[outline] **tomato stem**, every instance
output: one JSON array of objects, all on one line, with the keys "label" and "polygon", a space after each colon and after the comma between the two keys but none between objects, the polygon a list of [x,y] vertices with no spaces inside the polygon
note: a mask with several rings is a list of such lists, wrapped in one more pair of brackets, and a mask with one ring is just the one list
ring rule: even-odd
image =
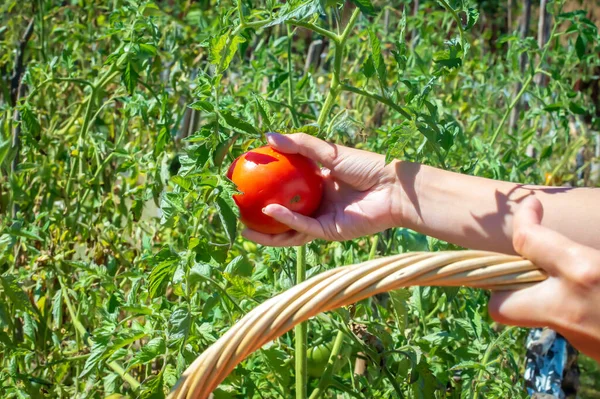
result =
[{"label": "tomato stem", "polygon": [[[295,360],[296,382],[296,399],[306,399],[307,395],[307,322],[303,322],[295,327]],[[297,247],[296,279],[296,283],[299,284],[305,281],[306,277],[306,246]]]}]

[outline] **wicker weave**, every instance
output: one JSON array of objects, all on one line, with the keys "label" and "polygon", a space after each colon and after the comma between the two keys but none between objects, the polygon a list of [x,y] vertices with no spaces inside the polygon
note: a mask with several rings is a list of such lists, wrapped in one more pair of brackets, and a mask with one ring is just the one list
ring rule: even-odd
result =
[{"label": "wicker weave", "polygon": [[205,399],[243,359],[269,342],[284,334],[298,324],[320,313],[351,304],[379,293],[409,286],[467,286],[476,288],[513,290],[523,288],[545,279],[546,275],[530,262],[519,257],[481,251],[449,251],[445,252],[415,252],[377,259],[354,265],[336,268],[320,274],[262,303],[229,329],[223,336],[203,353],[189,366],[169,396],[173,399]]}]

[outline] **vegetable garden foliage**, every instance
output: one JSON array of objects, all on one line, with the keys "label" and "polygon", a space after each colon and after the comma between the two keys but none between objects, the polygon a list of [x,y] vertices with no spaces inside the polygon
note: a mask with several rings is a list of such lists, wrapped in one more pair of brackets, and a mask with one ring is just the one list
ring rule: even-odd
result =
[{"label": "vegetable garden foliage", "polygon": [[[5,0],[0,6],[0,346],[0,396],[5,397],[164,397],[193,359],[253,307],[294,284],[295,250],[263,248],[241,239],[231,195],[236,188],[223,176],[231,160],[248,149],[262,144],[265,131],[304,131],[332,141],[466,173],[528,183],[544,183],[545,172],[573,184],[595,184],[588,171],[599,121],[597,117],[598,31],[585,12],[563,10],[562,1],[549,2],[550,38],[539,46],[536,22],[523,38],[518,27],[522,4],[512,6],[512,31],[507,28],[506,2],[451,0],[373,2],[369,0],[335,1],[156,1],[118,0],[99,2],[43,0],[24,2]],[[344,355],[328,378],[310,377],[309,392],[320,385],[322,397],[366,398],[523,397],[523,330],[494,325],[486,314],[487,292],[468,289],[412,288],[389,293],[316,318],[309,323],[309,343],[323,346],[309,350],[309,366],[320,367],[314,354],[329,346],[338,331],[343,331]],[[221,386],[216,398],[268,398],[293,396],[293,338],[289,333],[246,360]],[[380,255],[412,250],[444,250],[453,246],[400,229],[349,242],[309,244],[307,251],[308,275]],[[510,131],[508,116],[518,106],[516,128]],[[354,374],[357,359],[366,371]],[[538,18],[539,10],[534,4],[531,18]]]}]

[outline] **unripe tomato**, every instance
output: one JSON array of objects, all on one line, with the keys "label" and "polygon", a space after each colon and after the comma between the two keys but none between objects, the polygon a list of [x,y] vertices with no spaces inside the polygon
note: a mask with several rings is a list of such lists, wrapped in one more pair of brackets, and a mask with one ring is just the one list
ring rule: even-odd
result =
[{"label": "unripe tomato", "polygon": [[233,198],[239,208],[241,221],[249,228],[267,234],[279,234],[290,230],[289,227],[264,214],[261,210],[269,204],[279,204],[295,212],[305,215],[312,215],[319,207],[323,191],[323,182],[319,167],[315,162],[299,154],[284,154],[276,151],[269,146],[265,146],[247,152],[236,159],[232,164],[227,173],[227,177],[235,183],[241,194],[234,195]]}]

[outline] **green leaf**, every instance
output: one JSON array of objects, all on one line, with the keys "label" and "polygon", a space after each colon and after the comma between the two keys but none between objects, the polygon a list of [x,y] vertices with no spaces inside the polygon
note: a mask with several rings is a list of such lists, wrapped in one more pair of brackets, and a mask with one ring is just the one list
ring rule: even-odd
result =
[{"label": "green leaf", "polygon": [[252,275],[253,270],[253,266],[244,256],[240,255],[235,258],[229,262],[224,271],[226,273],[233,275],[238,275],[248,277]]},{"label": "green leaf", "polygon": [[129,367],[140,364],[145,364],[153,360],[166,352],[166,344],[164,338],[160,337],[152,339],[141,347],[141,350],[137,351],[133,357]]},{"label": "green leaf", "polygon": [[238,35],[231,37],[231,32],[227,32],[217,37],[213,37],[210,41],[210,62],[218,68],[217,73],[221,73],[226,70],[238,49],[240,43],[246,42],[244,38]]},{"label": "green leaf", "polygon": [[376,15],[376,11],[374,6],[370,0],[352,0],[350,1],[360,9],[362,13],[368,16]]},{"label": "green leaf", "polygon": [[178,258],[173,258],[161,262],[156,265],[152,270],[148,279],[149,281],[149,286],[148,286],[150,297],[153,298],[163,295],[166,289],[167,282],[171,279],[174,272],[177,266],[178,262]]},{"label": "green leaf", "polygon": [[219,197],[216,200],[216,206],[218,211],[219,217],[225,229],[226,234],[231,244],[234,242],[236,237],[237,221],[236,217],[231,208],[223,198]]},{"label": "green leaf", "polygon": [[259,112],[262,117],[264,123],[266,124],[268,131],[273,131],[274,124],[273,119],[270,113],[270,109],[268,104],[259,94],[253,93],[254,98]]},{"label": "green leaf", "polygon": [[169,319],[169,323],[170,327],[169,329],[170,339],[175,340],[184,339],[188,336],[192,321],[191,314],[188,309],[184,308],[177,308],[171,315]]},{"label": "green leaf", "polygon": [[579,115],[584,115],[587,113],[586,110],[574,102],[570,102],[569,105],[569,110],[573,113]]},{"label": "green leaf", "polygon": [[139,75],[135,67],[134,63],[130,60],[125,66],[122,75],[122,79],[129,94],[133,94],[138,81]]},{"label": "green leaf", "polygon": [[373,61],[372,55],[369,55],[369,56],[364,62],[361,67],[361,71],[366,76],[364,77],[371,78],[375,73],[375,67]]},{"label": "green leaf", "polygon": [[311,16],[316,13],[323,14],[324,12],[320,0],[309,0],[299,4],[289,1],[285,3],[285,4],[279,11],[276,18],[264,27],[268,27],[277,25],[292,19],[301,20]]},{"label": "green leaf", "polygon": [[369,36],[372,54],[372,58],[373,64],[377,73],[378,78],[380,82],[382,89],[387,87],[387,73],[385,63],[381,51],[381,44],[374,30],[369,29]]},{"label": "green leaf", "polygon": [[586,51],[586,39],[580,34],[578,36],[576,40],[575,47],[578,58],[581,60],[585,57]]},{"label": "green leaf", "polygon": [[256,128],[251,124],[233,115],[227,111],[222,111],[220,114],[222,122],[228,127],[237,132],[244,134],[248,134],[254,136],[260,136],[260,134]]},{"label": "green leaf", "polygon": [[198,100],[189,105],[189,108],[195,109],[196,110],[205,111],[209,113],[214,111],[214,106],[210,102],[202,100]]},{"label": "green leaf", "polygon": [[29,299],[28,295],[22,290],[17,281],[13,276],[9,275],[5,275],[0,277],[0,278],[5,295],[7,296],[16,308],[27,313],[32,316],[36,314],[35,310]]},{"label": "green leaf", "polygon": [[81,378],[85,377],[95,370],[102,360],[105,352],[107,348],[107,344],[102,342],[94,342],[91,348],[90,352],[90,356],[87,358],[82,371],[79,376]]},{"label": "green leaf", "polygon": [[62,290],[58,290],[55,294],[52,301],[52,314],[54,327],[59,330],[62,324],[63,310],[63,299]]},{"label": "green leaf", "polygon": [[24,130],[34,137],[39,137],[41,131],[41,127],[37,117],[32,110],[29,103],[25,103],[21,110],[21,119],[23,123]]},{"label": "green leaf", "polygon": [[8,140],[0,140],[0,165],[1,167],[4,162],[4,161],[9,153],[11,148],[11,140],[7,139]]},{"label": "green leaf", "polygon": [[471,7],[466,10],[467,20],[465,25],[464,26],[464,30],[471,30],[478,20],[480,15],[479,10],[476,8]]},{"label": "green leaf", "polygon": [[397,324],[398,331],[403,333],[406,327],[408,319],[408,302],[411,296],[411,292],[406,289],[397,289],[399,290],[390,291],[389,293],[395,316]]}]

